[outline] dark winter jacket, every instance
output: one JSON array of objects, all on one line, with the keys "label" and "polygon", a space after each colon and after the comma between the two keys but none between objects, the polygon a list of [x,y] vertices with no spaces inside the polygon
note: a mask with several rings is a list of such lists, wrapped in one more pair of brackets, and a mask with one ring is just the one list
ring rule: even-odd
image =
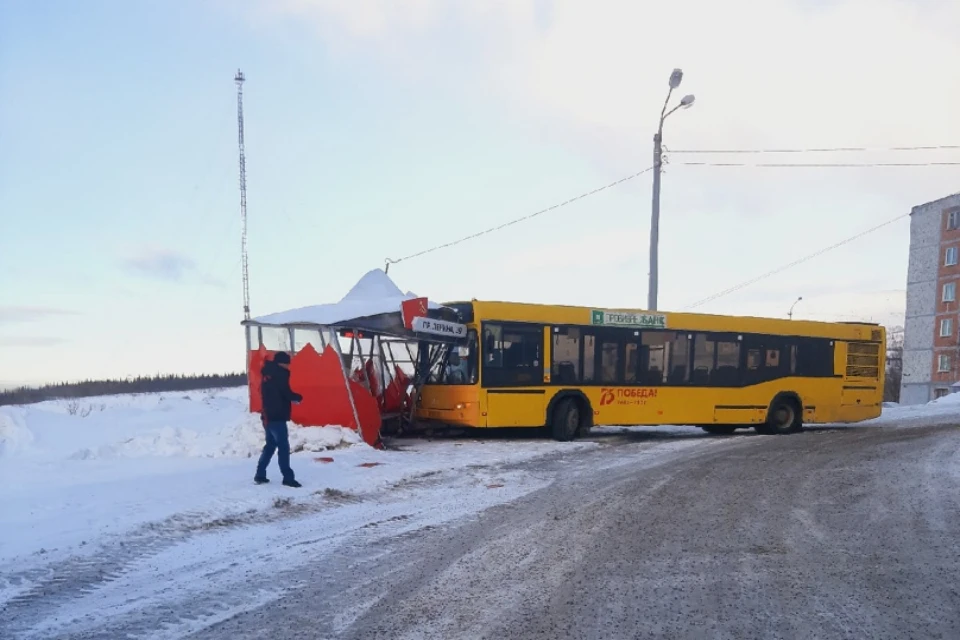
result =
[{"label": "dark winter jacket", "polygon": [[262,414],[266,422],[289,421],[291,416],[291,402],[302,402],[302,396],[292,391],[289,384],[290,372],[272,361],[267,361],[261,371],[262,375],[261,392]]}]

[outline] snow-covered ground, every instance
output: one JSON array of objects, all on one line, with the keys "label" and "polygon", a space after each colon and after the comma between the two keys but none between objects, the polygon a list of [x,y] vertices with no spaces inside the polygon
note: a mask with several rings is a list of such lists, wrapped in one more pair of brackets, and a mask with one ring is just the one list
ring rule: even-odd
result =
[{"label": "snow-covered ground", "polygon": [[[0,607],[38,593],[65,589],[63,606],[53,597],[50,612],[37,611],[25,637],[44,637],[64,628],[79,629],[136,609],[139,615],[151,607],[173,606],[194,591],[220,603],[190,624],[202,626],[239,608],[249,608],[257,598],[274,599],[273,591],[229,595],[229,584],[252,584],[252,575],[270,575],[271,563],[296,561],[297,553],[326,553],[356,536],[397,535],[477,513],[535,491],[551,480],[536,473],[536,465],[517,464],[543,457],[577,453],[603,446],[604,436],[642,429],[602,428],[596,440],[568,443],[531,439],[476,439],[400,440],[396,449],[379,451],[362,444],[354,431],[337,427],[291,428],[292,462],[303,489],[282,487],[275,458],[268,472],[274,482],[259,487],[251,481],[263,438],[259,419],[246,411],[246,388],[54,401],[20,407],[0,407]],[[692,427],[641,428],[661,436],[656,446],[608,456],[603,465],[652,464],[688,447],[722,446],[731,439],[713,438]],[[886,406],[882,417],[864,424],[880,427],[920,425],[960,419],[960,393],[921,407]],[[187,628],[170,631],[172,638]],[[180,585],[171,593],[166,585]]]},{"label": "snow-covered ground", "polygon": [[955,419],[960,425],[960,393],[954,393],[943,397],[924,405],[915,405],[905,406],[894,403],[884,403],[882,415],[876,419],[860,423],[861,426],[895,426],[899,427],[918,426],[948,422]]},{"label": "snow-covered ground", "polygon": [[[423,473],[512,462],[596,444],[503,440],[418,441],[401,451],[377,451],[363,444],[353,430],[336,427],[302,428],[291,425],[292,465],[305,486],[300,493],[281,486],[275,459],[271,464],[272,485],[254,486],[251,481],[263,438],[259,418],[246,412],[246,387],[221,390],[135,395],[55,401],[19,407],[0,407],[0,526],[6,533],[0,540],[0,562],[14,557],[74,548],[108,535],[177,516],[198,522],[268,508],[277,497],[298,499],[324,488],[361,495]],[[906,407],[887,405],[881,418],[862,424],[878,426],[920,424],[960,416],[960,393],[922,406]],[[699,436],[701,431],[688,427],[656,427],[658,433]],[[617,433],[622,428],[602,428],[600,434]]]},{"label": "snow-covered ground", "polygon": [[355,495],[368,493],[409,478],[443,470],[521,460],[568,448],[595,445],[496,441],[418,443],[408,451],[378,451],[361,442],[355,431],[341,427],[302,428],[291,424],[292,465],[304,487],[297,491],[281,485],[275,456],[268,471],[274,482],[260,487],[251,482],[263,439],[259,417],[246,411],[246,388],[194,392],[151,394],[54,401],[20,407],[0,407],[0,531],[0,562],[17,557],[70,551],[102,538],[174,517],[198,527],[218,519],[271,508],[276,499],[315,500],[317,491],[343,491]]}]

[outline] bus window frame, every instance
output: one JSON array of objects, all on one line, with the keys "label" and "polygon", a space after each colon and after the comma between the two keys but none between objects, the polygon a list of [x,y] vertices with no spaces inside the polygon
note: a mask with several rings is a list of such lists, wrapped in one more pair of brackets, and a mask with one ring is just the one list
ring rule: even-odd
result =
[{"label": "bus window frame", "polygon": [[[470,327],[465,344],[449,344],[445,346],[445,352],[437,364],[440,375],[439,380],[433,378],[432,371],[427,384],[438,386],[474,386],[480,382],[480,356],[478,331]],[[468,349],[466,372],[467,370],[467,382],[457,383],[446,381],[446,375],[447,367],[451,353],[454,349],[458,349],[465,345]]]},{"label": "bus window frame", "polygon": [[[483,387],[553,386],[596,387],[626,386],[633,387],[706,388],[745,388],[789,377],[818,378],[837,377],[834,371],[834,357],[837,339],[822,337],[807,337],[779,334],[693,330],[677,328],[661,329],[645,329],[564,323],[556,324],[491,320],[479,323],[478,346],[480,358],[480,380]],[[577,380],[571,381],[554,375],[547,384],[532,375],[530,380],[513,380],[500,366],[492,385],[488,375],[486,334],[489,327],[500,327],[504,330],[516,329],[532,336],[539,335],[540,359],[547,351],[542,337],[545,326],[550,328],[549,370],[553,372],[556,364],[554,342],[559,331],[579,330]],[[659,334],[674,338],[682,336],[686,341],[685,365],[686,373],[681,383],[669,374],[676,364],[675,339],[667,340],[664,352],[665,367],[660,380],[652,380],[649,375],[649,352],[645,351],[644,336]],[[713,343],[711,367],[705,380],[694,381],[696,344],[700,335]],[[718,375],[719,343],[738,343],[738,364],[735,372],[728,371],[722,376]],[[614,380],[603,380],[602,358],[604,343],[615,343],[617,362]],[[627,344],[637,344],[637,359],[634,380],[627,381]],[[750,351],[761,349],[759,366],[755,373],[746,368]],[[585,360],[585,346],[588,336],[595,340],[591,366]],[[771,348],[780,354],[776,365],[768,365],[768,352]],[[591,367],[593,372],[593,380],[584,380]],[[806,371],[801,371],[801,365],[805,365]]]},{"label": "bus window frame", "polygon": [[[549,325],[538,323],[499,321],[482,321],[480,331],[479,352],[481,356],[480,378],[481,388],[503,388],[543,386],[543,358],[545,350],[544,337],[544,327]],[[494,356],[488,349],[488,334],[493,337],[492,329],[499,326],[501,345],[505,334],[512,332],[522,335],[536,335],[539,339],[537,356],[530,367],[514,367],[508,368],[503,366],[503,350],[500,351],[500,364],[495,365],[488,362],[488,357]],[[522,374],[530,374],[530,380],[522,378]]]}]

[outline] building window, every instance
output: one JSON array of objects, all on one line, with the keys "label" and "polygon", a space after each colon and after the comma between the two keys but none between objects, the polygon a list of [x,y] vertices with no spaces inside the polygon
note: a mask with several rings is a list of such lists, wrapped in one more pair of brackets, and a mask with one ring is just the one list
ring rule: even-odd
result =
[{"label": "building window", "polygon": [[955,301],[956,297],[956,283],[945,283],[943,289],[942,302],[951,302]]},{"label": "building window", "polygon": [[952,336],[953,332],[953,322],[952,318],[946,318],[941,320],[940,327],[940,337],[947,337]]},{"label": "building window", "polygon": [[957,265],[958,261],[958,247],[947,247],[945,254],[945,266],[952,266]]},{"label": "building window", "polygon": [[953,322],[952,318],[946,318],[941,320],[940,327],[940,337],[947,337],[952,336],[953,332]]},{"label": "building window", "polygon": [[937,399],[947,396],[949,393],[949,389],[943,388],[936,388],[934,391],[934,398]]},{"label": "building window", "polygon": [[949,372],[951,369],[950,355],[946,354],[942,354],[938,356],[938,372]]},{"label": "building window", "polygon": [[947,216],[947,229],[952,230],[960,228],[960,210],[955,210],[949,212]]}]

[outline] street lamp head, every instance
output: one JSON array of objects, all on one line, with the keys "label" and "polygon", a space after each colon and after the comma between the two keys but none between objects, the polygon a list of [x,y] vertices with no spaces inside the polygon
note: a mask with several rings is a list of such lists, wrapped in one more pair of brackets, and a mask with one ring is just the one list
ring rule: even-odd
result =
[{"label": "street lamp head", "polygon": [[692,106],[695,100],[695,96],[692,94],[688,94],[681,99],[680,104],[681,108],[688,108]]},{"label": "street lamp head", "polygon": [[669,82],[670,89],[675,89],[679,87],[681,83],[683,77],[683,73],[681,69],[675,68],[671,74]]}]

